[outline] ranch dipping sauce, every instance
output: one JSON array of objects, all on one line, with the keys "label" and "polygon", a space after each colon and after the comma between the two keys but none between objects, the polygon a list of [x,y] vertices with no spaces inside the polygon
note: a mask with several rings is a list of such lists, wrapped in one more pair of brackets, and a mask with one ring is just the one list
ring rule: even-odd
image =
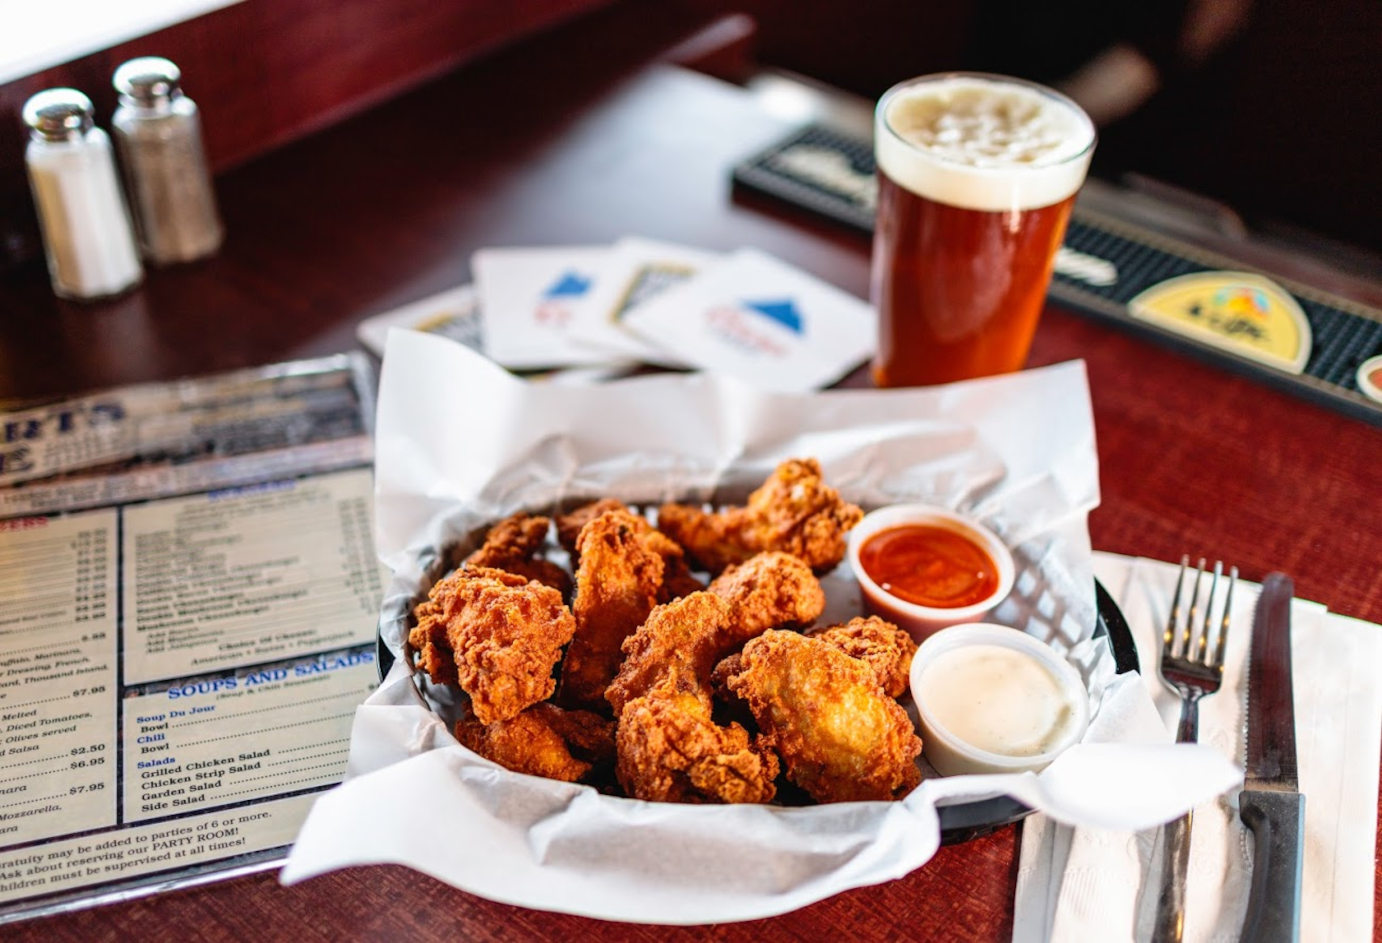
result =
[{"label": "ranch dipping sauce", "polygon": [[909,684],[917,707],[926,759],[938,773],[945,776],[976,773],[1010,773],[1041,770],[1084,736],[1090,717],[1088,690],[1079,672],[1055,649],[1023,631],[996,623],[957,625],[936,632],[920,645],[912,664]]},{"label": "ranch dipping sauce", "polygon": [[1057,678],[1038,660],[1013,648],[989,643],[955,648],[939,655],[923,674],[920,696],[937,723],[958,739],[981,750],[1006,756],[1029,757],[1048,752],[1067,738],[1078,721],[1073,706]]}]

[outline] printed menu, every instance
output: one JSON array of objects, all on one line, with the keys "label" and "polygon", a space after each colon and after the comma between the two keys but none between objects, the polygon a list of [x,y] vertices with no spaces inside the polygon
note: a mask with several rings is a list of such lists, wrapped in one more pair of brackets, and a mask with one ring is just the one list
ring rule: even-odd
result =
[{"label": "printed menu", "polygon": [[340,356],[169,384],[151,384],[0,412],[0,922],[198,880],[272,866],[290,845],[316,793],[341,781],[355,708],[379,682],[374,635],[385,577],[373,550],[371,443],[373,377],[364,358]]}]

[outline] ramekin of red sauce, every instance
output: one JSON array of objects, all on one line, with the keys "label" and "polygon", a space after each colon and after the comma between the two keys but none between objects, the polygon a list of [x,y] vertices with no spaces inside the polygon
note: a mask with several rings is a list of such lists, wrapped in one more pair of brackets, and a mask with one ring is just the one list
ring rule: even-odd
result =
[{"label": "ramekin of red sauce", "polygon": [[865,609],[904,628],[919,642],[945,626],[977,621],[1008,596],[1015,576],[1012,556],[1002,540],[983,526],[949,510],[921,504],[887,506],[867,514],[850,533],[848,559],[861,588]]}]

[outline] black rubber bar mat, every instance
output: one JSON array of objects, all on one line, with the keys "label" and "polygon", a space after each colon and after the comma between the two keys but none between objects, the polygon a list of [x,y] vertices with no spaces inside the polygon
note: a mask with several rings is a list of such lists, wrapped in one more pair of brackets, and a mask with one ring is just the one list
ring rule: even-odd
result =
[{"label": "black rubber bar mat", "polygon": [[[1377,424],[1382,424],[1382,310],[1346,300],[1126,221],[1115,219],[1076,205],[1049,293],[1057,303],[1199,353],[1225,366]],[[812,123],[738,164],[732,172],[736,185],[777,198],[863,232],[873,232],[876,190],[871,142]]]}]

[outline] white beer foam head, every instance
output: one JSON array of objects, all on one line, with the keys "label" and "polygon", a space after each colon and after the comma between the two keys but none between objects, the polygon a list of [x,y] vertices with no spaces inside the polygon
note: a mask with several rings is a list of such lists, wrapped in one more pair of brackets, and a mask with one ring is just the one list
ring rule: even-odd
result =
[{"label": "white beer foam head", "polygon": [[875,118],[875,145],[877,164],[894,182],[927,199],[969,209],[995,211],[1033,209],[1060,202],[1079,190],[1093,153],[1095,131],[1091,120],[1075,103],[1056,93],[1022,81],[958,73],[912,81],[893,88],[880,99]]}]

